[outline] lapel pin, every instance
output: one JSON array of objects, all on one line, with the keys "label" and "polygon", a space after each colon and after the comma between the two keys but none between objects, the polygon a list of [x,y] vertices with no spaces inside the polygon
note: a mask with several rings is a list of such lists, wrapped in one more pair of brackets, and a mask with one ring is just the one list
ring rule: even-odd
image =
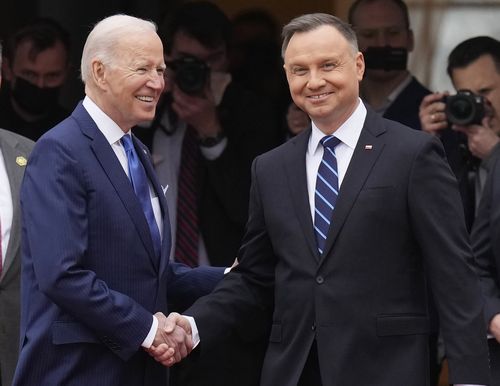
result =
[{"label": "lapel pin", "polygon": [[365,145],[365,150],[372,150],[373,149],[373,145]]},{"label": "lapel pin", "polygon": [[19,166],[23,167],[26,166],[27,162],[27,159],[26,158],[22,156],[18,156],[17,158],[16,156],[16,162]]}]

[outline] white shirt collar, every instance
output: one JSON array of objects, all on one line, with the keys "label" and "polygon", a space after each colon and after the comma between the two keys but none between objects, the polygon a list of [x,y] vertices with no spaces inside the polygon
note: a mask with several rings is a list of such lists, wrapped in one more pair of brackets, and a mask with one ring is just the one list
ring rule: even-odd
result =
[{"label": "white shirt collar", "polygon": [[101,109],[89,96],[85,96],[82,104],[96,124],[99,130],[102,132],[109,144],[113,144],[117,142],[122,138],[124,134],[128,134],[131,132],[124,133],[121,129],[109,116],[104,113]]},{"label": "white shirt collar", "polygon": [[[356,147],[361,131],[363,127],[367,112],[366,108],[361,100],[358,97],[358,104],[356,108],[349,118],[333,133],[334,136],[341,140],[342,143],[348,146],[352,149]],[[312,131],[309,142],[308,148],[309,154],[314,154],[316,151],[321,140],[325,135],[315,124],[312,120]]]}]

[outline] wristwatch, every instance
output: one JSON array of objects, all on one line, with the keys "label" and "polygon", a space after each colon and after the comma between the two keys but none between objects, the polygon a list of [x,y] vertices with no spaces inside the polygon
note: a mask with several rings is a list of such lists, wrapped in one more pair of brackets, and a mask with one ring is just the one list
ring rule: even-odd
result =
[{"label": "wristwatch", "polygon": [[205,137],[199,139],[199,144],[204,147],[213,147],[221,143],[225,136],[222,132],[220,132],[215,136]]}]

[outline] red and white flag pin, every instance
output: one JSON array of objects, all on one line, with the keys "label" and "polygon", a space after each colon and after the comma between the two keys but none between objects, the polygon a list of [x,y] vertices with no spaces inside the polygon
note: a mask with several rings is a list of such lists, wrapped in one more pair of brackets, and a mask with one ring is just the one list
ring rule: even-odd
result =
[{"label": "red and white flag pin", "polygon": [[373,149],[373,145],[368,144],[370,145],[365,145],[365,150],[372,150]]}]

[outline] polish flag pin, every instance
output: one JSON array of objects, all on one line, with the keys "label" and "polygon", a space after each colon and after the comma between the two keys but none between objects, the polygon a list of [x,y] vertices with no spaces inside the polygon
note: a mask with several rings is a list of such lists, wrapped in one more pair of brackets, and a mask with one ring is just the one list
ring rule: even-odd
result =
[{"label": "polish flag pin", "polygon": [[373,149],[373,145],[365,145],[365,150],[372,150]]}]

